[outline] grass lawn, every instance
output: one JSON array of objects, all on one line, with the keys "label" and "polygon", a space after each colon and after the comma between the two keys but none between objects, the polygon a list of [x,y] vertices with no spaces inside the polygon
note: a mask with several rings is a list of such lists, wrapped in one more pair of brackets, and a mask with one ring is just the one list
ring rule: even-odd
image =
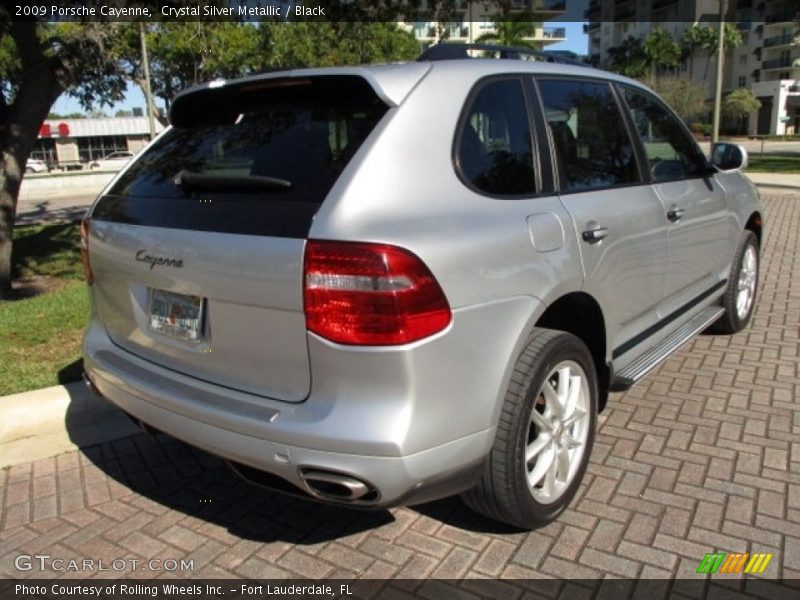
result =
[{"label": "grass lawn", "polygon": [[760,172],[789,173],[800,173],[800,156],[788,156],[770,155],[760,156],[754,153],[749,153],[749,163],[747,171]]},{"label": "grass lawn", "polygon": [[20,290],[18,299],[0,302],[0,396],[79,380],[81,372],[80,349],[83,332],[88,322],[89,306],[78,249],[79,225],[70,223],[52,224],[15,227],[12,272]]}]

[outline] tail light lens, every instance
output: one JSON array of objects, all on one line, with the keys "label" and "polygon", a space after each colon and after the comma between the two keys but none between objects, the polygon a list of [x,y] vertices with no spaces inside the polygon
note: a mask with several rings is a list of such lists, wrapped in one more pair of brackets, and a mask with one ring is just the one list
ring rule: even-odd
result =
[{"label": "tail light lens", "polygon": [[306,247],[304,271],[304,305],[308,330],[334,342],[355,345],[395,345],[408,343],[425,338],[444,329],[451,321],[452,313],[443,292],[431,272],[420,259],[406,250],[390,245],[309,240]]},{"label": "tail light lens", "polygon": [[93,275],[90,263],[89,254],[89,218],[85,218],[81,221],[80,232],[80,248],[81,260],[83,267],[85,279],[88,285],[92,285],[93,281]]}]

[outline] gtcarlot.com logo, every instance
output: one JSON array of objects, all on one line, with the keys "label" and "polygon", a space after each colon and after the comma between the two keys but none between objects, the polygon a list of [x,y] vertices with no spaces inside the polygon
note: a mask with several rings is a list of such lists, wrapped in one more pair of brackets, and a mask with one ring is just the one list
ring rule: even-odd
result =
[{"label": "gtcarlot.com logo", "polygon": [[706,574],[713,574],[718,572],[724,574],[736,574],[740,573],[751,574],[760,574],[764,572],[773,557],[773,553],[732,553],[718,552],[716,553],[706,553],[696,572]]},{"label": "gtcarlot.com logo", "polygon": [[38,554],[32,555],[22,554],[15,557],[14,564],[16,569],[20,571],[29,571],[34,570],[64,572],[94,572],[113,571],[117,572],[130,571],[164,571],[169,572],[194,570],[194,559],[155,559],[143,560],[131,558],[105,559],[90,559],[60,558],[45,554]]}]

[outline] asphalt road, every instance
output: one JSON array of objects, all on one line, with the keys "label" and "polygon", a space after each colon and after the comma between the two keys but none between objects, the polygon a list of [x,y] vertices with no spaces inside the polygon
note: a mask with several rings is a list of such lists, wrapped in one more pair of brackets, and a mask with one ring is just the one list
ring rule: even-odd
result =
[{"label": "asphalt road", "polygon": [[63,197],[58,197],[43,199],[20,199],[17,208],[16,224],[22,225],[40,222],[68,220],[76,220],[80,219],[95,199],[96,194],[84,194],[78,195],[67,195]]}]

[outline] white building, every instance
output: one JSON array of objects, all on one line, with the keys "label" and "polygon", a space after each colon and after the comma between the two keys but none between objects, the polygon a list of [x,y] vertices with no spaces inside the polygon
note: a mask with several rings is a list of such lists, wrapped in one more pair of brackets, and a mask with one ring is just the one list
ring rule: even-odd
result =
[{"label": "white building", "polygon": [[[47,120],[41,126],[37,142],[30,157],[44,160],[51,164],[67,167],[83,165],[117,151],[129,151],[136,153],[149,142],[149,121],[147,117],[110,117],[106,118],[88,118]],[[164,126],[156,120],[155,125],[156,135],[163,130]]]},{"label": "white building", "polygon": [[[800,134],[800,45],[795,35],[796,9],[792,9],[792,0],[727,0],[726,22],[734,23],[742,35],[742,46],[726,51],[723,80],[723,92],[728,93],[739,88],[749,88],[761,103],[761,109],[749,117],[748,134]],[[608,49],[620,45],[629,35],[642,39],[656,27],[667,30],[677,42],[683,31],[696,22],[718,28],[720,0],[603,0],[591,0],[585,16],[589,22],[585,29],[589,37],[589,55],[603,65],[607,65]],[[714,81],[716,71],[715,58],[709,59],[703,51],[696,51],[689,67],[689,61],[682,66],[680,76],[707,83],[709,99],[713,97]]]},{"label": "white building", "polygon": [[[437,42],[442,38],[455,42],[475,42],[481,35],[495,32],[493,17],[499,9],[495,3],[477,0],[456,0],[454,12],[447,23],[439,23],[435,21],[403,22],[401,25],[413,33],[417,40],[426,44]],[[545,22],[556,18],[564,14],[566,7],[566,0],[511,0],[512,13],[526,11],[531,13],[534,33],[525,40],[539,49],[551,44],[564,41],[566,37],[565,27],[545,26]],[[440,30],[447,32],[440,36]]]}]

